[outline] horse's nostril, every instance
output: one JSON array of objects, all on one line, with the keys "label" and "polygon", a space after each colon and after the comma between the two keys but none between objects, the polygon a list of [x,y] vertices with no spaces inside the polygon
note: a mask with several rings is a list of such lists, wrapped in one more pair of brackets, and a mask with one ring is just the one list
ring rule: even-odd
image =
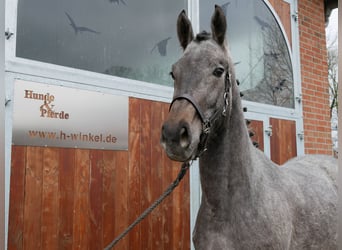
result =
[{"label": "horse's nostril", "polygon": [[179,141],[180,145],[182,148],[186,148],[188,147],[190,143],[189,141],[189,137],[188,130],[184,127],[182,127],[180,131],[180,136]]},{"label": "horse's nostril", "polygon": [[163,147],[169,146],[170,147],[180,147],[177,149],[185,149],[189,147],[191,139],[190,138],[189,130],[187,125],[181,123],[176,125],[177,126],[171,126],[170,124],[166,123],[162,126],[161,137],[161,143]]}]

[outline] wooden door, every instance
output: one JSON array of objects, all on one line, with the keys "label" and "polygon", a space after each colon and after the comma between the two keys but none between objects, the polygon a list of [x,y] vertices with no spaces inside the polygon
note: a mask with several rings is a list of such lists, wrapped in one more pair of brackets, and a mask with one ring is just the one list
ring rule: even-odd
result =
[{"label": "wooden door", "polygon": [[[131,223],[156,199],[161,195],[177,175],[181,163],[169,161],[159,144],[160,128],[168,109],[169,104],[130,98],[129,105],[129,151],[109,151],[85,149],[57,148],[22,146],[12,146],[8,249],[46,250],[75,249],[102,249],[126,228]],[[190,249],[190,220],[189,175],[187,175],[173,193],[155,210],[125,237],[114,249],[130,249],[134,250],[157,249]]]},{"label": "wooden door", "polygon": [[295,121],[289,120],[270,118],[270,124],[272,127],[272,135],[270,139],[271,149],[271,160],[280,165],[281,165],[293,157],[297,156],[296,135],[296,125]]},{"label": "wooden door", "polygon": [[248,130],[250,134],[251,139],[254,145],[262,151],[264,151],[264,125],[263,121],[259,120],[248,120]]}]

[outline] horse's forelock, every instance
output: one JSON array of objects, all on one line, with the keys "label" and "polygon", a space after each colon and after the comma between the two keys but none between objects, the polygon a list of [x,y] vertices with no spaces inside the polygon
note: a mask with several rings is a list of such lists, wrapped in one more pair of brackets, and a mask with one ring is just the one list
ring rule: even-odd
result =
[{"label": "horse's forelock", "polygon": [[195,40],[197,42],[205,41],[211,39],[211,33],[210,33],[206,31],[204,31],[200,32],[200,33],[196,35]]}]

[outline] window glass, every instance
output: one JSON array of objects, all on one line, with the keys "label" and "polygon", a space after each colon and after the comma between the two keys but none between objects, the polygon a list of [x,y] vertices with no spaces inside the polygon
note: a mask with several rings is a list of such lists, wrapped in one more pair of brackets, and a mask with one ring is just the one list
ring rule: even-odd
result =
[{"label": "window glass", "polygon": [[97,72],[166,85],[172,84],[169,74],[171,64],[177,60],[182,52],[179,45],[176,33],[176,19],[181,10],[187,7],[187,0],[103,0],[99,1],[89,0],[18,0],[18,11],[17,34],[16,56],[69,67]]},{"label": "window glass", "polygon": [[[262,0],[232,0],[228,2],[225,0],[218,0],[226,15],[228,28],[227,37],[228,43],[235,65],[236,74],[240,82],[240,88],[244,94],[244,99],[246,100],[290,108],[294,108],[293,75],[292,64],[288,48],[283,34],[275,18],[270,10]],[[210,19],[214,9],[215,1],[200,0],[200,30],[210,30]]]}]

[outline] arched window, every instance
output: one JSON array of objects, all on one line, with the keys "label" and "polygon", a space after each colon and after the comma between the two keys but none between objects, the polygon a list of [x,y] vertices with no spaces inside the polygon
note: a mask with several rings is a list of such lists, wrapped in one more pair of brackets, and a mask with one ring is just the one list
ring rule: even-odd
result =
[{"label": "arched window", "polygon": [[[283,33],[276,19],[271,11],[265,3],[261,0],[232,0],[228,2],[224,0],[218,2],[222,7],[227,17],[228,31],[228,41],[234,62],[237,76],[240,82],[240,90],[243,91],[245,100],[289,108],[294,108],[294,97],[293,74],[292,63],[290,55],[289,48]],[[200,0],[200,30],[209,30],[210,17],[213,11],[214,2]]]}]

